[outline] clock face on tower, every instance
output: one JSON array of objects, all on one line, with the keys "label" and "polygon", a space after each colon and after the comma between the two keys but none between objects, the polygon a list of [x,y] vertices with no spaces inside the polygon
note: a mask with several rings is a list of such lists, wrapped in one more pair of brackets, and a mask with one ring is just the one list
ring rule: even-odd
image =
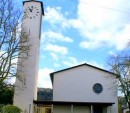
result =
[{"label": "clock face on tower", "polygon": [[35,19],[38,15],[39,17],[39,13],[40,13],[38,8],[35,6],[29,6],[25,9],[24,14],[24,18]]}]

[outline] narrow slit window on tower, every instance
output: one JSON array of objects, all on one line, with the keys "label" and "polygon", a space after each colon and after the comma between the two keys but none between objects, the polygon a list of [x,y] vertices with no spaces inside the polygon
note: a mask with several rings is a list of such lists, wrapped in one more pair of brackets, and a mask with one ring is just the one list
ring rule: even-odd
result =
[{"label": "narrow slit window on tower", "polygon": [[30,28],[29,30],[29,36],[30,34]]}]

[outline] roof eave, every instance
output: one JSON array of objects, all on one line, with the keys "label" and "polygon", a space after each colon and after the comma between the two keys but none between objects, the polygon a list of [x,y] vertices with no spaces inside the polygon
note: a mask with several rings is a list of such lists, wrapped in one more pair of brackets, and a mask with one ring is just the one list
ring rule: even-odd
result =
[{"label": "roof eave", "polygon": [[56,105],[88,105],[86,106],[94,105],[98,105],[107,106],[111,106],[116,103],[112,102],[78,102],[64,101],[38,101],[34,100],[33,103],[39,105],[43,105],[41,104],[48,105],[53,105],[51,104]]}]

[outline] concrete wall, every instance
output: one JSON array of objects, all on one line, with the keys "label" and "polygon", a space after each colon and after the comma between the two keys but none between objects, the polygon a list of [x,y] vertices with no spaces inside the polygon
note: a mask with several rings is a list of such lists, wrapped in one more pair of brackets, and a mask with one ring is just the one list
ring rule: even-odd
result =
[{"label": "concrete wall", "polygon": [[86,106],[74,106],[73,109],[73,113],[91,113],[91,111],[90,107]]},{"label": "concrete wall", "polygon": [[71,113],[71,106],[68,105],[68,106],[55,105],[53,107],[53,113]]},{"label": "concrete wall", "polygon": [[71,105],[66,106],[68,105],[63,106],[65,105],[54,105],[53,108],[53,113],[91,113],[90,108],[91,107],[85,106],[74,106],[72,111],[71,106]]},{"label": "concrete wall", "polygon": [[[29,38],[29,45],[30,47],[28,59],[24,60],[22,60],[18,59],[18,60],[22,65],[24,67],[19,67],[18,65],[18,69],[22,71],[23,75],[21,78],[23,79],[23,82],[20,82],[17,78],[16,81],[15,86],[14,104],[15,105],[21,108],[22,108],[23,111],[27,111],[27,113],[32,113],[33,107],[33,99],[37,99],[37,82],[39,58],[39,48],[40,44],[41,22],[42,13],[41,4],[40,2],[35,2],[33,1],[29,2],[25,2],[24,7],[24,12],[29,7],[33,6],[33,9],[35,6],[36,8],[34,12],[34,8],[31,14],[28,9],[27,13],[29,17],[25,19],[23,19],[22,25],[22,29],[28,34]],[[37,17],[36,15],[37,10],[38,8],[39,13]],[[21,57],[23,55],[22,53]],[[34,17],[35,15],[35,19]],[[30,18],[31,17],[33,18]]]}]

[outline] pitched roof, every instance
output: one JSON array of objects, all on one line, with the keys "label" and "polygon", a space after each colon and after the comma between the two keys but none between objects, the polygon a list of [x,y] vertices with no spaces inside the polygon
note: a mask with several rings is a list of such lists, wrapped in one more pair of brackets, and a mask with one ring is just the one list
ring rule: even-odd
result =
[{"label": "pitched roof", "polygon": [[104,69],[102,69],[98,67],[85,63],[83,64],[82,64],[68,68],[61,70],[51,73],[50,72],[50,77],[53,84],[53,82],[54,74],[58,73],[72,69],[77,68],[83,66],[88,66],[99,70],[102,71],[106,72],[110,74],[116,75],[116,74]]}]

